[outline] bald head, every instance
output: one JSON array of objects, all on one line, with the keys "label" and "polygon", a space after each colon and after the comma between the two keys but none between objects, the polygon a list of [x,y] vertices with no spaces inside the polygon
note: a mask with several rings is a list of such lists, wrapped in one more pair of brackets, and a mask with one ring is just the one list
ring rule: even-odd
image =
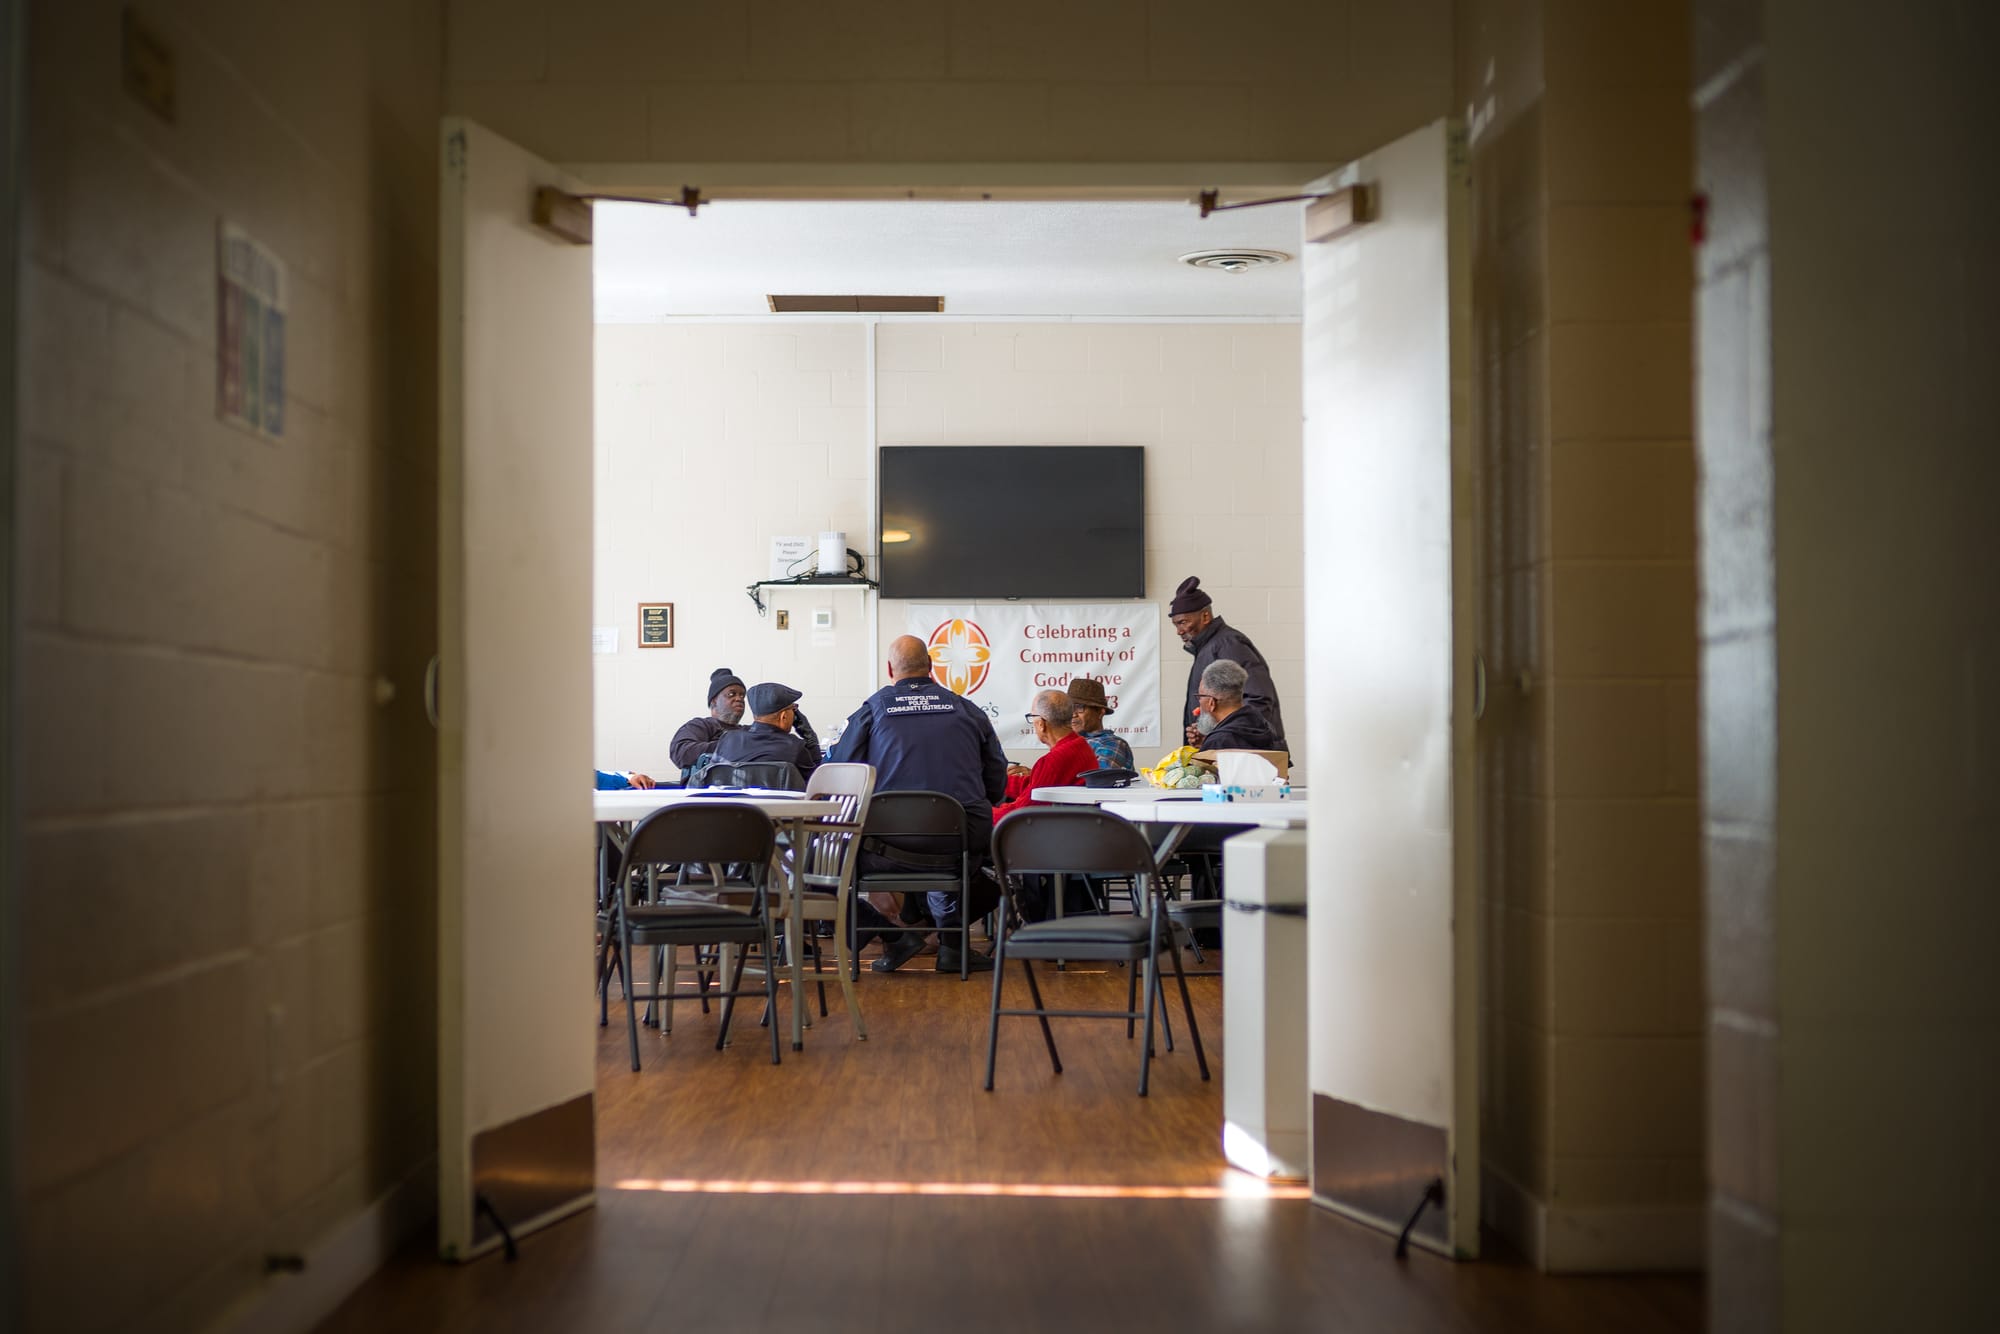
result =
[{"label": "bald head", "polygon": [[889,648],[888,669],[892,681],[903,680],[917,676],[929,676],[931,669],[931,659],[927,644],[916,636],[905,635],[893,640]]}]

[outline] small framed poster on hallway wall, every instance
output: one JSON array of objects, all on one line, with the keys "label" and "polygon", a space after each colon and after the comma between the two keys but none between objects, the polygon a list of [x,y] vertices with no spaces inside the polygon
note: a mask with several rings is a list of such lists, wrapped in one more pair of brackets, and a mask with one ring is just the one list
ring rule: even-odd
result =
[{"label": "small framed poster on hallway wall", "polygon": [[639,611],[638,647],[643,648],[671,648],[674,644],[674,603],[640,603]]}]

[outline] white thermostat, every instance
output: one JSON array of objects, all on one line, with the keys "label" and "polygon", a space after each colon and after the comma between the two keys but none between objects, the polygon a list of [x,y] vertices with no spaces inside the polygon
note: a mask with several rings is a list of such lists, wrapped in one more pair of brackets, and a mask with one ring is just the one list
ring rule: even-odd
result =
[{"label": "white thermostat", "polygon": [[829,607],[813,608],[812,617],[812,627],[816,630],[830,630],[833,625],[833,610]]}]

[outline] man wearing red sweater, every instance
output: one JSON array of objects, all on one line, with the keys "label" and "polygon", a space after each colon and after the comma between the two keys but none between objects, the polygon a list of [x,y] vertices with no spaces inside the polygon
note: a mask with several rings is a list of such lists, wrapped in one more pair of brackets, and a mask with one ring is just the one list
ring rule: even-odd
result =
[{"label": "man wearing red sweater", "polygon": [[1050,748],[1024,776],[1009,777],[1007,800],[992,810],[995,824],[1015,810],[1039,804],[1028,795],[1037,787],[1076,786],[1081,774],[1100,768],[1095,752],[1086,740],[1072,730],[1072,704],[1064,691],[1049,689],[1037,693],[1027,716],[1038,742]]}]

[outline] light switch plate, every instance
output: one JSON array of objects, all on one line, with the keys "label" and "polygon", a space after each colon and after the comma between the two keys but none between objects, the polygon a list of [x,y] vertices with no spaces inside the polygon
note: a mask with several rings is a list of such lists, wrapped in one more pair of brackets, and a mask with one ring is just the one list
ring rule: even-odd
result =
[{"label": "light switch plate", "polygon": [[776,628],[780,630],[785,630],[789,629],[789,611],[784,609],[779,609],[775,612],[776,624]]}]

